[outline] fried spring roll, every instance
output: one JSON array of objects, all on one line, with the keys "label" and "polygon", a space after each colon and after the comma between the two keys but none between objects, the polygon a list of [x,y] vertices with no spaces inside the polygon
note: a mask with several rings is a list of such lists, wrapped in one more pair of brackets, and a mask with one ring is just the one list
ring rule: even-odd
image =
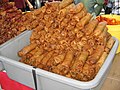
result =
[{"label": "fried spring roll", "polygon": [[106,53],[108,52],[103,52],[102,56],[100,58],[96,64],[95,66],[96,68],[96,73],[98,73],[98,72],[102,66],[108,54]]},{"label": "fried spring roll", "polygon": [[41,60],[48,54],[46,53],[42,53],[44,54],[37,56],[39,57],[36,57],[34,61],[33,66],[37,67],[41,62]]},{"label": "fried spring roll", "polygon": [[69,10],[65,8],[61,10],[60,10],[58,14],[57,19],[58,21],[62,21],[65,17],[68,11]]},{"label": "fried spring roll", "polygon": [[74,2],[72,1],[74,0],[62,0],[62,1],[59,5],[60,9],[64,8]]},{"label": "fried spring roll", "polygon": [[73,16],[72,19],[78,22],[79,22],[81,18],[87,14],[87,11],[84,7],[80,12]]},{"label": "fried spring roll", "polygon": [[107,23],[105,22],[100,22],[96,28],[93,33],[94,36],[96,36],[100,35],[103,31]]},{"label": "fried spring roll", "polygon": [[107,41],[113,36],[108,32],[107,31],[106,38],[107,36]]},{"label": "fried spring roll", "polygon": [[42,11],[42,7],[38,9],[35,9],[33,12],[35,16],[39,15]]},{"label": "fried spring roll", "polygon": [[93,39],[89,39],[88,42],[88,46],[89,44],[92,48],[95,44],[95,40]]},{"label": "fried spring roll", "polygon": [[95,20],[91,20],[85,27],[84,31],[86,35],[90,35],[94,30],[97,26],[98,24],[98,20],[94,19]]},{"label": "fried spring roll", "polygon": [[46,8],[47,7],[43,6],[40,8],[43,14],[44,13],[46,12]]},{"label": "fried spring roll", "polygon": [[39,31],[43,29],[44,27],[44,26],[40,24],[35,28],[33,28],[37,31]]},{"label": "fried spring roll", "polygon": [[104,46],[106,46],[107,40],[107,29],[108,31],[107,27],[105,27],[103,32],[97,37],[96,38],[98,44],[100,44]]},{"label": "fried spring roll", "polygon": [[90,20],[92,16],[90,13],[86,13],[88,14],[80,20],[76,25],[76,27],[80,29],[84,28],[84,27]]},{"label": "fried spring roll", "polygon": [[55,51],[51,51],[47,53],[46,57],[44,57],[41,61],[41,63],[36,67],[43,68],[44,68],[49,60],[52,56],[52,55],[54,52]]},{"label": "fried spring roll", "polygon": [[35,44],[31,44],[27,46],[25,46],[22,50],[21,49],[18,53],[19,56],[23,56],[32,50],[38,45],[34,43]]},{"label": "fried spring roll", "polygon": [[62,63],[63,59],[64,61],[65,53],[64,53],[62,54],[61,54],[53,58],[54,62],[53,60],[53,65],[57,66],[58,64]]},{"label": "fried spring roll", "polygon": [[[37,52],[38,48],[37,46],[36,48],[31,51],[23,56],[22,57],[21,61],[24,63],[29,64],[30,64],[30,58]],[[23,60],[24,60],[24,61],[23,62]]]},{"label": "fried spring roll", "polygon": [[31,30],[37,27],[39,24],[37,20],[35,20],[31,22],[29,28],[26,29]]},{"label": "fried spring roll", "polygon": [[49,21],[50,15],[45,14],[44,16],[44,20],[47,21]]},{"label": "fried spring roll", "polygon": [[47,14],[51,14],[52,12],[53,11],[49,8],[47,8],[46,11]]},{"label": "fried spring roll", "polygon": [[[96,75],[95,70],[95,66],[94,65],[90,65],[86,63],[85,64],[83,68],[83,71],[82,72],[84,76],[85,74],[87,81],[92,80],[95,76]],[[81,77],[80,79],[82,79]]]},{"label": "fried spring roll", "polygon": [[57,10],[59,10],[59,6],[60,2],[47,2],[48,3],[45,3],[46,8],[47,6],[47,10],[48,8],[53,12]]},{"label": "fried spring roll", "polygon": [[81,53],[77,58],[74,63],[71,70],[70,71],[71,76],[75,78],[77,74],[82,72],[82,69],[86,61],[88,56],[88,52],[86,51],[85,51],[81,52]]},{"label": "fried spring roll", "polygon": [[66,7],[62,9],[58,12],[57,20],[60,21],[62,21],[64,19],[70,8],[74,7],[74,4],[71,4]]},{"label": "fried spring roll", "polygon": [[75,26],[77,22],[75,19],[73,19],[70,21],[70,25]]},{"label": "fried spring roll", "polygon": [[86,45],[87,41],[87,39],[84,35],[81,39],[81,44],[82,46]]},{"label": "fried spring roll", "polygon": [[58,55],[52,58],[50,58],[52,59],[48,61],[46,66],[48,67],[45,69],[51,71],[52,69],[52,67],[53,69],[55,65],[56,66],[61,63],[63,62],[65,55],[65,53]]},{"label": "fried spring roll", "polygon": [[[83,51],[88,51],[90,56],[92,54],[94,49],[93,50],[93,46],[88,43],[89,44],[84,45],[83,47]],[[95,42],[90,42],[93,43]]]},{"label": "fried spring roll", "polygon": [[64,29],[62,28],[66,27],[69,21],[69,20],[65,18],[61,23],[59,26],[59,28]]},{"label": "fried spring roll", "polygon": [[33,66],[35,62],[37,57],[38,57],[43,53],[43,49],[42,48],[38,48],[38,49],[30,59],[29,61],[31,66],[32,65]]},{"label": "fried spring roll", "polygon": [[102,38],[106,37],[108,28],[106,26],[103,31],[99,36],[98,38],[100,39],[104,39]]},{"label": "fried spring roll", "polygon": [[108,40],[106,47],[110,49],[111,49],[115,41],[112,37]]},{"label": "fried spring roll", "polygon": [[84,7],[85,6],[81,3],[78,3],[77,5],[69,10],[69,13],[76,14],[80,12]]},{"label": "fried spring roll", "polygon": [[108,40],[108,41],[106,45],[105,51],[108,53],[109,53],[115,41],[112,37]]},{"label": "fried spring roll", "polygon": [[71,64],[73,59],[74,53],[73,51],[68,51],[66,54],[64,61],[63,60],[62,64],[59,64],[53,71],[53,72],[58,73],[62,75],[66,75],[70,69],[70,64]]},{"label": "fried spring roll", "polygon": [[88,57],[87,63],[90,65],[92,65],[96,63],[97,63],[97,62],[101,56],[104,50],[104,46],[100,45],[99,44],[95,50],[94,50],[92,55]]},{"label": "fried spring roll", "polygon": [[25,55],[27,57],[25,58],[30,58],[38,51],[38,47],[37,47]]}]

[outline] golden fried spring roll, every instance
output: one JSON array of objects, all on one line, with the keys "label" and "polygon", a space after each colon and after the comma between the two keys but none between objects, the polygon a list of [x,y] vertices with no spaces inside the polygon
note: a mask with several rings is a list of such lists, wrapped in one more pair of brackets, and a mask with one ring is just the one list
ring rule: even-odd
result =
[{"label": "golden fried spring roll", "polygon": [[38,47],[37,47],[25,55],[27,57],[25,58],[30,58],[38,51]]},{"label": "golden fried spring roll", "polygon": [[77,43],[74,39],[73,42],[72,40],[70,44],[73,49],[77,50],[77,48],[78,50]]},{"label": "golden fried spring roll", "polygon": [[107,23],[105,22],[100,22],[96,28],[93,33],[94,36],[97,36],[101,34],[105,27]]},{"label": "golden fried spring roll", "polygon": [[50,15],[45,14],[44,16],[44,20],[47,21],[49,21]]},{"label": "golden fried spring roll", "polygon": [[66,28],[66,30],[71,31],[69,30],[73,30],[75,26],[70,24],[71,23],[69,23]]},{"label": "golden fried spring roll", "polygon": [[70,25],[75,26],[77,22],[75,19],[73,19],[70,21]]},{"label": "golden fried spring roll", "polygon": [[108,31],[107,27],[105,27],[103,32],[97,37],[96,38],[98,44],[100,44],[104,46],[106,46],[107,40],[107,29]]},{"label": "golden fried spring roll", "polygon": [[63,29],[63,27],[67,26],[69,20],[65,18],[61,23],[59,26],[59,28]]},{"label": "golden fried spring roll", "polygon": [[64,61],[65,53],[64,53],[62,54],[61,54],[53,58],[54,62],[53,61],[53,65],[55,65],[55,66],[61,63],[62,63],[63,59]]},{"label": "golden fried spring roll", "polygon": [[66,7],[62,9],[58,12],[57,20],[60,22],[64,19],[68,12],[70,8],[71,8],[75,5],[73,4],[71,4]]},{"label": "golden fried spring roll", "polygon": [[53,11],[49,8],[47,8],[46,11],[47,14],[51,14],[52,12]]},{"label": "golden fried spring roll", "polygon": [[101,56],[104,50],[104,46],[100,45],[99,44],[95,50],[94,50],[92,55],[88,57],[87,63],[90,65],[92,65],[96,63],[97,63],[97,62]]},{"label": "golden fried spring roll", "polygon": [[79,13],[84,7],[83,3],[78,3],[75,7],[71,8],[69,12],[75,14]]},{"label": "golden fried spring roll", "polygon": [[65,15],[67,16],[65,18],[69,20],[70,21],[74,15],[74,14],[69,13]]},{"label": "golden fried spring roll", "polygon": [[36,28],[34,28],[35,31],[39,31],[43,29],[44,27],[44,26],[39,24]]},{"label": "golden fried spring roll", "polygon": [[35,39],[37,37],[34,37],[38,34],[37,33],[36,31],[39,29],[36,30],[34,29],[30,37],[30,44],[31,42],[31,41]]},{"label": "golden fried spring roll", "polygon": [[72,1],[74,0],[62,0],[62,1],[59,5],[60,9],[64,8],[74,2]]},{"label": "golden fried spring roll", "polygon": [[65,8],[69,10],[70,9],[74,7],[75,5],[76,4],[72,3],[66,7]]},{"label": "golden fried spring roll", "polygon": [[23,56],[22,57],[20,61],[24,62],[22,63],[30,64],[30,58],[37,52],[38,48],[37,46],[36,48],[29,52]]},{"label": "golden fried spring roll", "polygon": [[35,28],[39,25],[39,22],[37,20],[33,20],[35,21],[31,22],[30,26],[28,30],[31,30]]},{"label": "golden fried spring roll", "polygon": [[79,22],[81,18],[87,14],[87,11],[84,7],[80,12],[73,16],[72,19],[78,22]]},{"label": "golden fried spring roll", "polygon": [[[95,76],[96,75],[95,70],[95,66],[94,65],[90,65],[86,63],[85,64],[83,68],[83,71],[82,72],[84,76],[85,74],[87,81],[92,80]],[[82,79],[81,77],[80,79]]]},{"label": "golden fried spring roll", "polygon": [[113,36],[108,32],[107,31],[106,38],[107,36],[107,41]]},{"label": "golden fried spring roll", "polygon": [[36,9],[32,12],[34,12],[34,16],[35,14],[36,16],[40,14],[42,12],[42,8],[38,8],[40,9]]},{"label": "golden fried spring roll", "polygon": [[103,52],[102,56],[100,58],[96,64],[95,66],[96,68],[96,73],[98,73],[98,72],[102,66],[108,54],[106,53],[108,52]]},{"label": "golden fried spring roll", "polygon": [[108,40],[108,41],[106,45],[106,46],[105,50],[108,54],[111,49],[115,41],[112,37]]},{"label": "golden fried spring roll", "polygon": [[85,27],[84,31],[86,35],[90,35],[94,30],[97,26],[98,24],[98,20],[94,19],[95,20],[91,20]]},{"label": "golden fried spring roll", "polygon": [[27,46],[25,46],[22,50],[21,49],[18,53],[19,56],[23,56],[32,50],[38,45],[34,43],[35,44],[31,44]]},{"label": "golden fried spring roll", "polygon": [[49,52],[48,52],[46,56],[42,59],[40,65],[39,63],[38,67],[41,68],[45,67],[47,63],[51,57],[54,52],[55,51],[51,51]]},{"label": "golden fried spring roll", "polygon": [[47,7],[43,6],[40,8],[43,14],[44,13],[46,12],[46,8]]},{"label": "golden fried spring roll", "polygon": [[53,65],[54,61],[54,57],[55,57],[59,54],[55,52],[57,51],[54,50],[54,52],[50,58],[47,62],[45,66],[43,68],[44,70],[51,71],[53,66],[55,65]]},{"label": "golden fried spring roll", "polygon": [[37,56],[39,57],[36,57],[34,61],[33,66],[37,67],[41,62],[41,60],[48,54],[46,53],[42,53],[44,54]]},{"label": "golden fried spring roll", "polygon": [[58,12],[59,17],[62,17],[60,18],[64,17],[65,17],[65,16],[68,12],[69,9],[75,6],[73,3],[71,4],[66,7],[62,9]]},{"label": "golden fried spring roll", "polygon": [[62,64],[60,64],[56,67],[58,67],[58,70],[60,70],[60,74],[62,75],[66,75],[70,69],[70,64],[71,64],[73,59],[74,53],[73,51],[68,51],[66,54],[64,61],[63,60]]},{"label": "golden fried spring roll", "polygon": [[104,39],[102,38],[106,37],[108,28],[106,26],[103,31],[99,36],[98,38],[100,39]]},{"label": "golden fried spring roll", "polygon": [[81,39],[81,44],[82,46],[86,45],[87,41],[87,39],[84,35]]},{"label": "golden fried spring roll", "polygon": [[31,66],[32,65],[33,66],[36,59],[38,57],[43,53],[43,49],[42,48],[38,48],[38,49],[30,59],[29,61]]},{"label": "golden fried spring roll", "polygon": [[92,48],[95,44],[95,40],[93,39],[89,39],[88,42],[88,46],[89,44]]},{"label": "golden fried spring roll", "polygon": [[75,78],[77,74],[82,72],[82,69],[86,61],[88,56],[88,52],[86,51],[85,51],[81,52],[81,53],[77,58],[74,63],[71,70],[70,69],[71,76]]},{"label": "golden fried spring roll", "polygon": [[[84,45],[82,49],[84,50],[82,51],[88,51],[90,56],[92,54],[94,49],[93,50],[93,46],[88,43]],[[95,42],[90,42],[93,43]]]},{"label": "golden fried spring roll", "polygon": [[108,40],[106,47],[110,49],[111,49],[115,41],[112,37]]},{"label": "golden fried spring roll", "polygon": [[60,3],[61,2],[49,2],[45,3],[45,8],[46,6],[48,10],[49,8],[53,11],[52,12],[56,10],[57,8],[58,10],[58,7]]},{"label": "golden fried spring roll", "polygon": [[90,13],[86,13],[88,14],[80,20],[76,25],[76,27],[80,29],[84,28],[84,27],[90,20],[92,16]]}]

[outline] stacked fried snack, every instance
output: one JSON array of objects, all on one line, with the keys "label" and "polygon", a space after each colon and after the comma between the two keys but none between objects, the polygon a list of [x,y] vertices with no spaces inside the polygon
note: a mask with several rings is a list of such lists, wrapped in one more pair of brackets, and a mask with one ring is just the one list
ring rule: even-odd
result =
[{"label": "stacked fried snack", "polygon": [[[12,2],[6,2],[8,3],[4,3],[0,4],[0,8],[1,6],[0,11],[0,45],[10,39],[14,37],[20,33],[21,33],[22,30],[20,29],[22,25],[22,22],[25,20],[21,17],[23,16],[21,10],[19,10],[16,8],[14,3]],[[24,28],[23,29],[24,31]]]},{"label": "stacked fried snack", "polygon": [[[13,2],[7,2],[5,3],[0,3],[0,45],[12,38],[16,36],[22,32],[29,29],[30,30],[37,26],[38,25],[38,21],[37,18],[34,17],[36,16],[31,13],[33,12],[29,13],[24,13],[20,10],[19,10],[15,7],[15,3]],[[30,25],[32,24],[34,23],[34,25]]]},{"label": "stacked fried snack", "polygon": [[22,50],[18,52],[18,54],[21,58],[20,62],[22,62],[42,69],[55,73],[72,78],[83,81],[89,81],[93,79],[96,75],[104,62],[112,47],[114,43],[114,39],[111,36],[107,31],[106,22],[101,22],[99,23],[96,19],[92,19],[92,16],[86,10],[83,4],[81,3],[80,3],[76,5],[72,4],[73,0],[63,0],[62,2],[58,3],[48,3],[37,11],[35,12],[34,10],[34,14],[37,14],[39,10],[38,18],[39,20],[39,25],[34,29],[30,38],[30,43],[29,45],[24,47]]}]

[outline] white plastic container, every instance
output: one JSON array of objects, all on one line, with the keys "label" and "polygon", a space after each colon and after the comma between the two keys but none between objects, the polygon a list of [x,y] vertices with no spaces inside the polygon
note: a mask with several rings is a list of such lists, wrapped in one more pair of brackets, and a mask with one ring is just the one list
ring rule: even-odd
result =
[{"label": "white plastic container", "polygon": [[21,83],[34,89],[35,89],[34,81],[33,76],[33,72],[32,74],[33,67],[25,64],[24,63],[20,63],[19,60],[20,59],[18,55],[17,56],[17,52],[23,48],[25,46],[29,44],[29,41],[30,33],[26,33],[31,31],[26,31],[10,41],[8,41],[10,42],[6,44],[0,48],[0,60],[2,63],[6,72],[10,78]]},{"label": "white plastic container", "polygon": [[0,71],[4,70],[3,64],[0,60]]},{"label": "white plastic container", "polygon": [[[88,82],[84,82],[72,79],[59,75],[37,68],[33,70],[37,71],[36,72],[37,86],[37,90],[99,90],[104,81],[107,74],[112,63],[112,61],[114,57],[119,44],[117,39],[113,37],[115,39],[115,43],[110,52],[106,60],[98,73],[94,79]],[[15,39],[15,40],[6,45],[1,48],[0,49],[0,59],[3,63],[4,67],[7,72],[7,73],[10,78],[15,80],[19,82],[35,89],[35,82],[34,82],[32,73],[33,67],[19,62],[17,61],[20,59],[17,54],[17,52],[23,48],[25,46],[29,44],[29,38],[31,34],[31,31],[28,31],[28,32]]]}]

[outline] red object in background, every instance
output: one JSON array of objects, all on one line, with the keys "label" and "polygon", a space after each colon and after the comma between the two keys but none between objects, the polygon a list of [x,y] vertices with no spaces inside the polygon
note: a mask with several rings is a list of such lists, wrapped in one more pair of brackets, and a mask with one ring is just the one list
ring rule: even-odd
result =
[{"label": "red object in background", "polygon": [[15,81],[10,79],[5,72],[0,72],[0,84],[3,90],[33,90],[33,89],[19,83]]},{"label": "red object in background", "polygon": [[109,18],[100,16],[99,15],[96,19],[100,22],[106,21],[107,23],[107,25],[120,25],[120,21],[117,20],[113,18]]},{"label": "red object in background", "polygon": [[108,0],[104,0],[104,5],[107,5],[108,4]]}]

